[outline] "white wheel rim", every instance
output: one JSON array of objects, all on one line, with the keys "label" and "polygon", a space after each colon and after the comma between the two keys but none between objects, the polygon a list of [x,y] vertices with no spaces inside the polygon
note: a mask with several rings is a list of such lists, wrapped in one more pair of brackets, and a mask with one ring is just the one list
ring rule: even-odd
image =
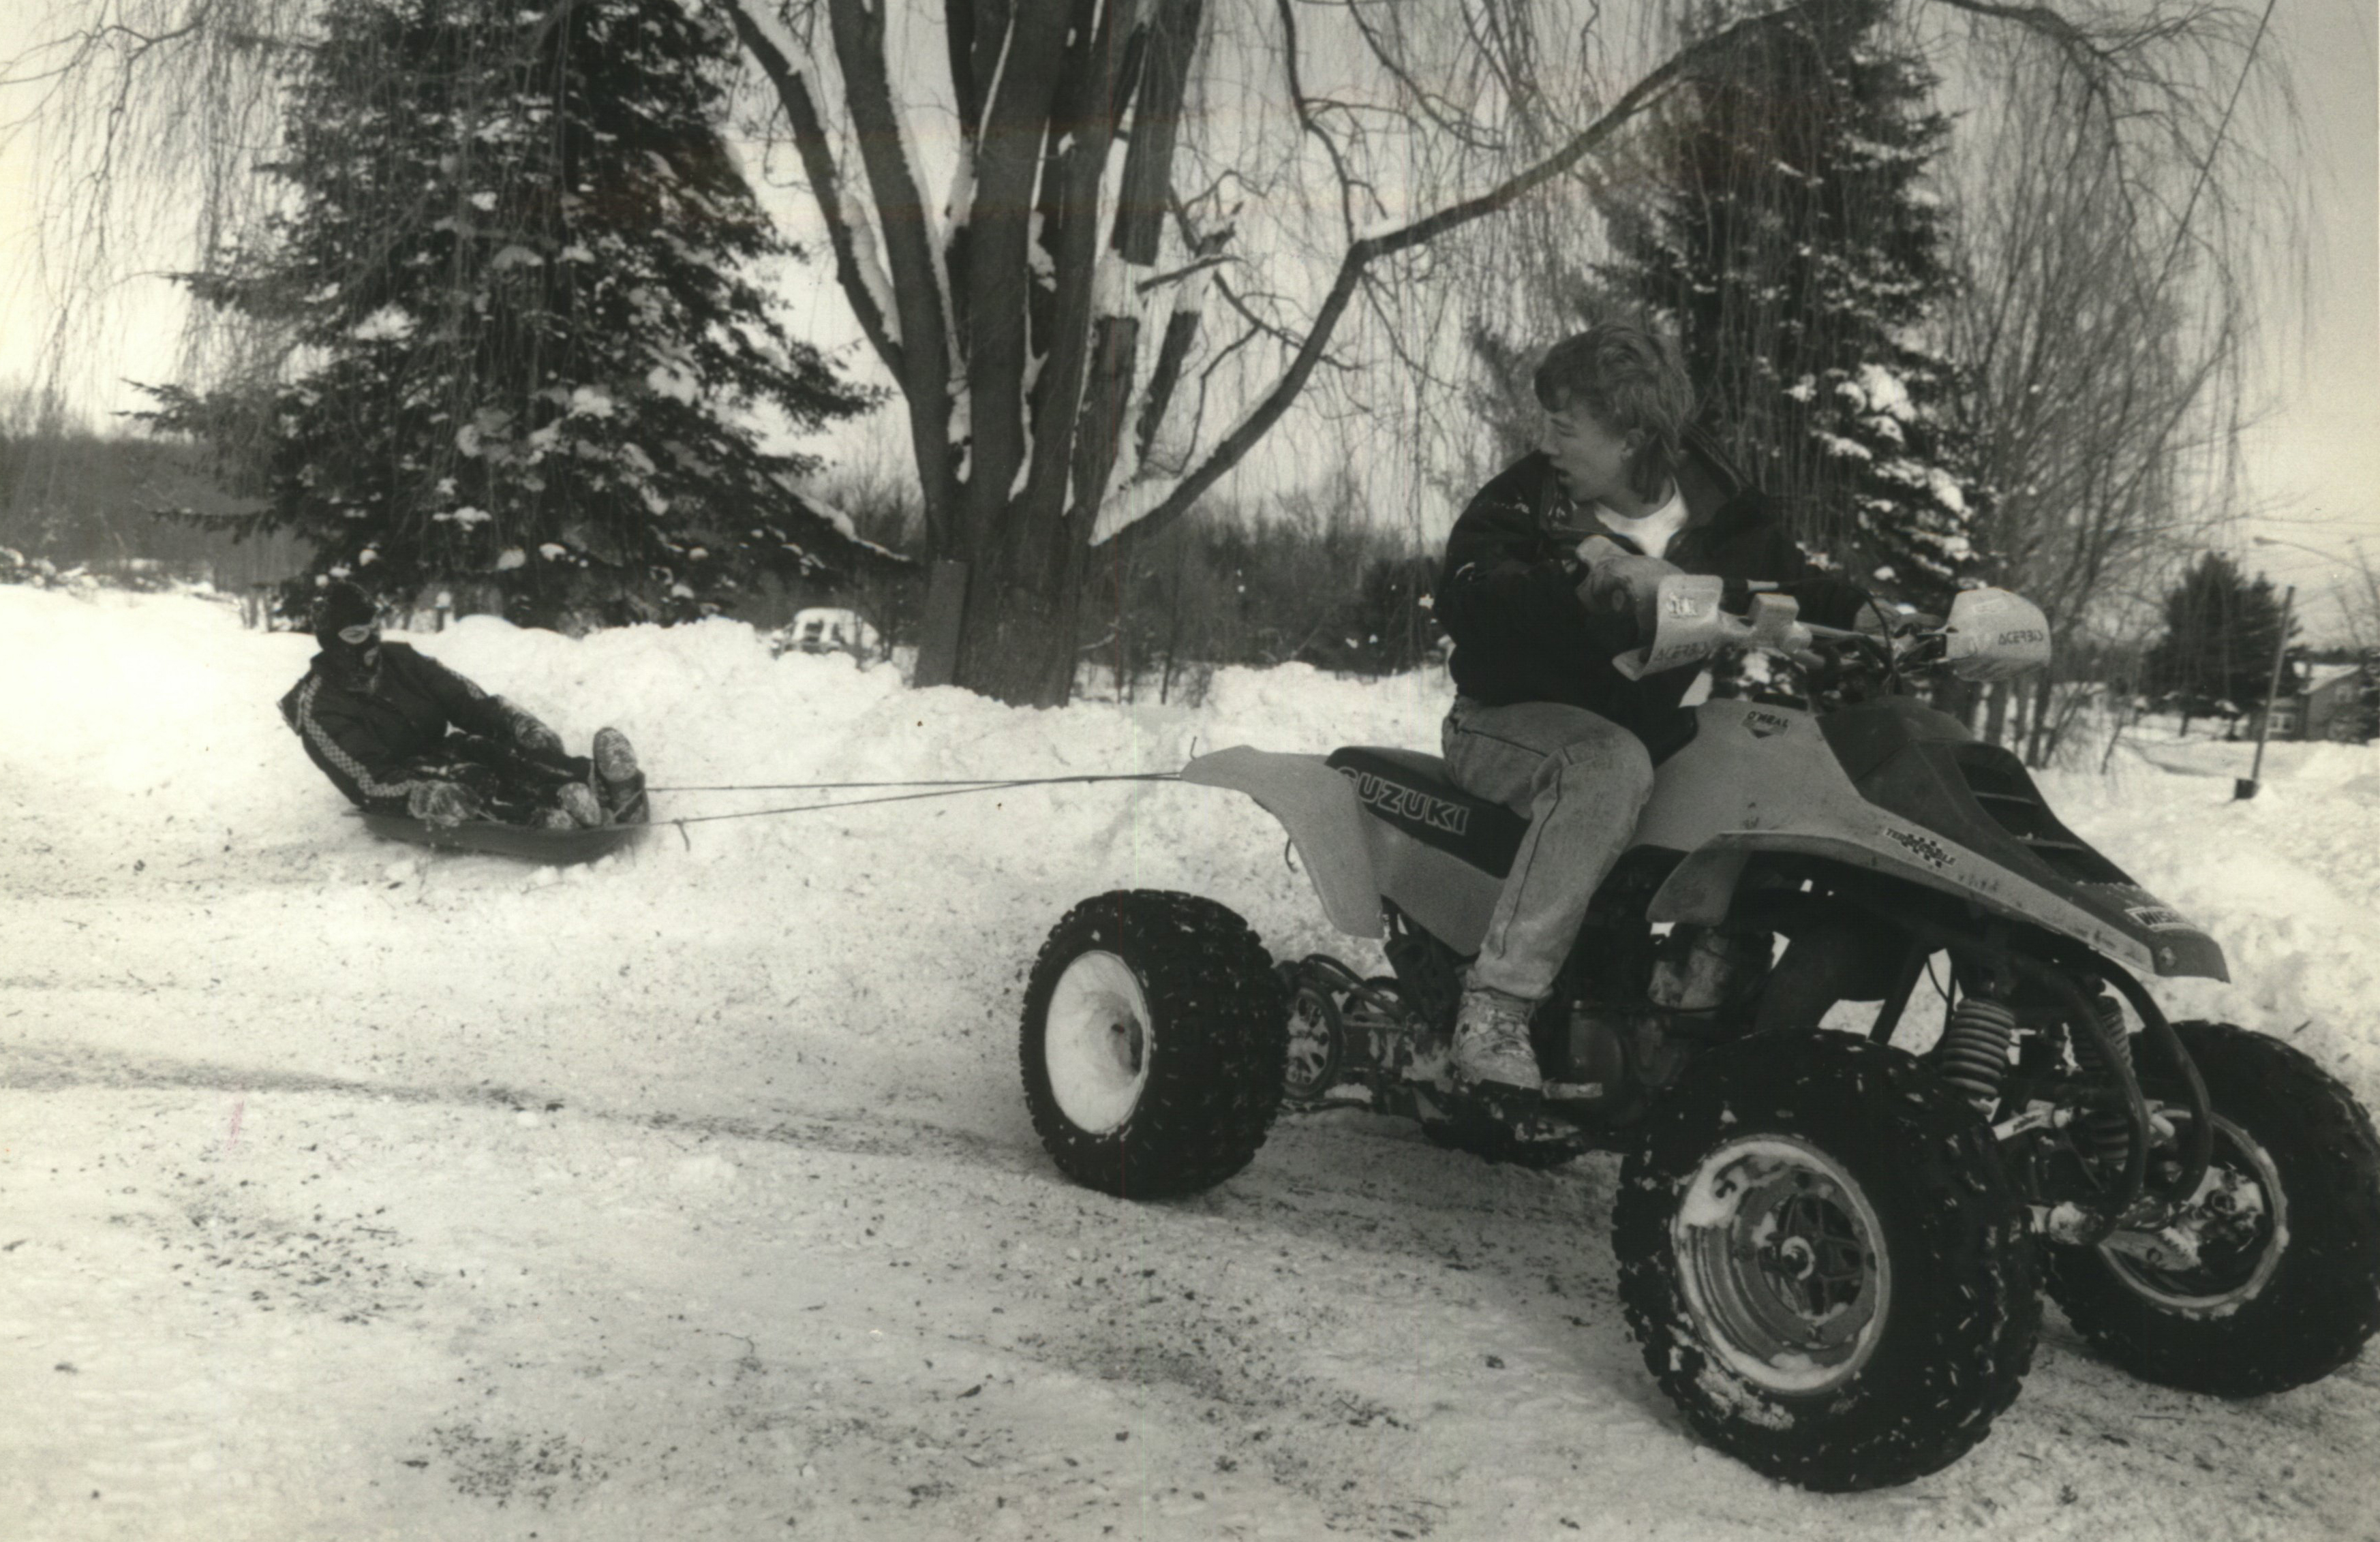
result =
[{"label": "white wheel rim", "polygon": [[1149,1014],[1139,979],[1122,956],[1104,951],[1088,951],[1072,960],[1055,985],[1046,1015],[1043,1053],[1052,1096],[1066,1119],[1079,1130],[1095,1135],[1114,1131],[1131,1116],[1146,1087],[1154,1042]]},{"label": "white wheel rim", "polygon": [[1284,1094],[1293,1098],[1316,1098],[1325,1092],[1335,1072],[1336,1036],[1331,1019],[1332,1008],[1317,988],[1305,988],[1293,993],[1288,1023],[1288,1050]]},{"label": "white wheel rim", "polygon": [[1758,1135],[1726,1142],[1705,1157],[1687,1185],[1670,1227],[1681,1286],[1700,1337],[1728,1368],[1774,1395],[1808,1395],[1825,1392],[1855,1377],[1874,1352],[1888,1314],[1893,1281],[1882,1224],[1862,1186],[1829,1153],[1790,1135]]},{"label": "white wheel rim", "polygon": [[[2216,1158],[2192,1203],[2194,1208],[2220,1186],[2220,1169],[2228,1167],[2247,1184],[2262,1209],[2256,1226],[2264,1235],[2243,1278],[2236,1268],[2212,1272],[2191,1268],[2164,1270],[2126,1256],[2102,1243],[2100,1254],[2126,1286],[2156,1305],[2188,1317],[2227,1317],[2261,1293],[2277,1269],[2289,1243],[2287,1194],[2272,1159],[2240,1125],[2218,1115],[2213,1120],[2218,1141]],[[2184,1231],[2193,1231],[2186,1208],[2174,1226]]]}]

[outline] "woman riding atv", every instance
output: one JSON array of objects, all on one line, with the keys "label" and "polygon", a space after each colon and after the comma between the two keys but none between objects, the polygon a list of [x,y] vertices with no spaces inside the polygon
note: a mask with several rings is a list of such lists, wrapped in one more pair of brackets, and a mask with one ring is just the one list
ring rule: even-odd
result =
[{"label": "woman riding atv", "polygon": [[1434,601],[1435,614],[1455,644],[1451,669],[1459,693],[1442,726],[1442,750],[1451,780],[1472,794],[1510,807],[1531,821],[1464,985],[1452,1054],[1455,1075],[1476,1086],[1536,1094],[1542,1085],[1527,1026],[1578,932],[1591,897],[1621,853],[1653,788],[1653,766],[1688,740],[1694,726],[1681,701],[1697,669],[1692,664],[1631,680],[1615,668],[1614,657],[1645,640],[1642,620],[1661,577],[1677,572],[1721,577],[1737,602],[1753,587],[1791,593],[1808,620],[1848,627],[1870,611],[1862,589],[1813,568],[1762,493],[1745,484],[1690,423],[1694,400],[1683,368],[1669,342],[1632,324],[1607,322],[1554,346],[1532,382],[1544,416],[1539,450],[1511,466],[1477,492],[1451,529]]},{"label": "woman riding atv", "polygon": [[[1240,915],[1196,894],[1126,889],[1083,900],[1053,927],[1026,978],[1019,1056],[1033,1123],[1062,1172],[1111,1196],[1198,1194],[1247,1167],[1280,1108],[1368,1108],[1488,1160],[1549,1166],[1597,1147],[1622,1154],[1609,1209],[1619,1301],[1646,1368],[1696,1435],[1767,1476],[1833,1493],[1908,1482],[1947,1466],[1983,1440],[2030,1368],[2045,1289],[2107,1359],[2159,1385],[2253,1397],[2317,1380],[2355,1361],[2380,1324],[2380,1141],[2350,1091],[2290,1045],[2229,1023],[2168,1020],[2152,985],[2228,977],[2221,946],[2058,820],[2021,761],[1909,693],[1910,674],[1939,666],[1962,682],[2004,679],[2049,662],[2047,618],[2005,590],[1962,590],[1942,622],[1845,629],[1886,610],[1810,568],[1766,507],[1683,438],[1687,393],[1672,355],[1640,330],[1603,326],[1554,350],[1536,379],[1548,419],[1544,446],[1485,489],[1452,532],[1437,605],[1457,646],[1444,759],[1383,745],[1303,755],[1230,746],[1191,759],[1181,781],[1245,793],[1282,824],[1335,930],[1378,942],[1386,975],[1320,953],[1276,960]],[[1780,663],[1764,700],[1680,705],[1694,661],[1735,652]],[[1918,985],[1949,962],[1923,1051],[1894,1042]]]}]

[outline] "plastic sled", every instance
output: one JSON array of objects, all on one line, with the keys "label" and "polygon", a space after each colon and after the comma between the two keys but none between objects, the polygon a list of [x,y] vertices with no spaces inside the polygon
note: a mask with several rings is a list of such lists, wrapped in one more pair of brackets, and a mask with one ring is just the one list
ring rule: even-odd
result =
[{"label": "plastic sled", "polygon": [[373,835],[440,850],[493,855],[555,866],[588,862],[634,844],[652,827],[640,823],[561,830],[540,829],[487,820],[474,820],[453,826],[431,826],[406,816],[358,810],[358,815]]}]

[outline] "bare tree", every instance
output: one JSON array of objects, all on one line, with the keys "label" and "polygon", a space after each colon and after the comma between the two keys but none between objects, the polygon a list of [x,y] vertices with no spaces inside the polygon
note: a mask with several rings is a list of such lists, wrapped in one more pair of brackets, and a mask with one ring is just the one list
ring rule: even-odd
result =
[{"label": "bare tree", "polygon": [[[942,599],[954,616],[947,677],[1011,702],[1060,702],[1072,684],[1077,608],[1094,548],[1161,531],[1243,460],[1319,377],[1446,369],[1445,351],[1413,344],[1402,297],[1446,283],[1463,237],[1588,174],[1622,146],[1626,127],[1682,84],[1832,0],[1792,0],[1679,46],[1671,5],[1615,26],[1591,0],[1433,0],[1400,6],[1316,0],[706,0],[724,10],[769,91],[824,229],[841,297],[900,391]],[[146,10],[136,49],[115,22],[95,26],[49,63],[131,107],[245,85],[272,38],[297,40],[307,0],[86,0],[109,18]],[[2157,69],[2139,30],[2041,6],[1933,0],[1964,17],[2042,37],[2082,77],[2119,95]],[[209,232],[225,229],[237,199],[213,199]],[[129,84],[146,72],[164,83],[152,98]]]},{"label": "bare tree", "polygon": [[[1992,498],[1985,539],[1992,579],[2034,598],[2050,618],[2061,657],[2095,627],[2106,637],[2148,612],[2141,603],[2237,509],[2236,446],[2247,416],[2242,367],[2256,333],[2250,285],[2289,226],[2291,180],[2283,168],[2254,157],[2233,129],[2236,108],[2255,76],[2261,22],[2216,11],[2143,38],[2162,64],[2109,70],[2055,33],[1974,39],[1978,88],[1997,98],[2008,130],[1968,140],[1961,176],[1980,194],[1959,200],[1964,281],[1949,313],[1948,351],[1964,366],[1953,410],[1975,445]],[[2056,674],[2034,682],[2024,740],[2028,759],[2046,762],[2060,722]],[[2005,695],[1995,697],[1986,731],[1998,737]],[[2252,101],[2287,103],[2270,79]]]},{"label": "bare tree", "polygon": [[2357,540],[2350,543],[2352,570],[2334,586],[2346,632],[2352,647],[2368,658],[2380,654],[2380,563]]},{"label": "bare tree", "polygon": [[[0,121],[0,140],[25,143],[49,173],[31,196],[42,239],[32,271],[15,276],[54,297],[43,357],[54,385],[93,346],[95,317],[128,283],[153,273],[164,252],[194,267],[255,227],[283,191],[256,169],[282,146],[277,67],[301,42],[322,0],[64,0],[50,8],[40,42],[0,66],[9,115]],[[254,373],[260,341],[243,322],[226,329],[202,307],[191,307],[185,341],[185,370],[212,375],[236,354],[242,372]]]},{"label": "bare tree", "polygon": [[[1077,598],[1092,545],[1162,530],[1251,450],[1328,362],[1343,322],[1372,301],[1383,269],[1515,202],[1593,154],[1662,94],[1754,32],[1828,0],[1804,0],[1668,55],[1590,115],[1552,117],[1548,80],[1580,74],[1543,55],[1535,6],[1483,6],[1465,33],[1354,5],[1208,6],[1204,0],[980,0],[941,7],[941,59],[958,127],[953,194],[937,213],[897,80],[917,78],[884,13],[844,0],[780,17],[769,0],[723,0],[776,92],[822,215],[852,310],[904,395],[925,500],[929,551],[967,574],[953,669],[957,682],[1016,702],[1062,700],[1071,674]],[[1289,118],[1269,123],[1241,88],[1257,70]],[[848,156],[830,123],[848,119]]]}]

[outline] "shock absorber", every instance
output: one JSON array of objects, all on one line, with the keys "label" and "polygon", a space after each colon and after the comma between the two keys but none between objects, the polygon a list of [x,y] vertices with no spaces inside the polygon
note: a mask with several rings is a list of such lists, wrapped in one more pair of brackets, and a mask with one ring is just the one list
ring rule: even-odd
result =
[{"label": "shock absorber", "polygon": [[1970,994],[1955,1006],[1936,1050],[1943,1079],[1969,1099],[1981,1115],[1989,1120],[1997,1106],[2008,1066],[2007,1054],[2015,1031],[2015,1014],[2004,1002]]},{"label": "shock absorber", "polygon": [[[2108,1062],[2100,1037],[2080,1024],[2072,1037],[2077,1062],[2096,1096],[2076,1120],[2075,1130],[2080,1144],[2088,1155],[2120,1167],[2130,1155],[2131,1120],[2113,1097],[2119,1079]],[[2131,1045],[2124,1026],[2121,1004],[2112,994],[2101,994],[2092,1005],[2119,1063],[2128,1068],[2131,1063]]]}]

